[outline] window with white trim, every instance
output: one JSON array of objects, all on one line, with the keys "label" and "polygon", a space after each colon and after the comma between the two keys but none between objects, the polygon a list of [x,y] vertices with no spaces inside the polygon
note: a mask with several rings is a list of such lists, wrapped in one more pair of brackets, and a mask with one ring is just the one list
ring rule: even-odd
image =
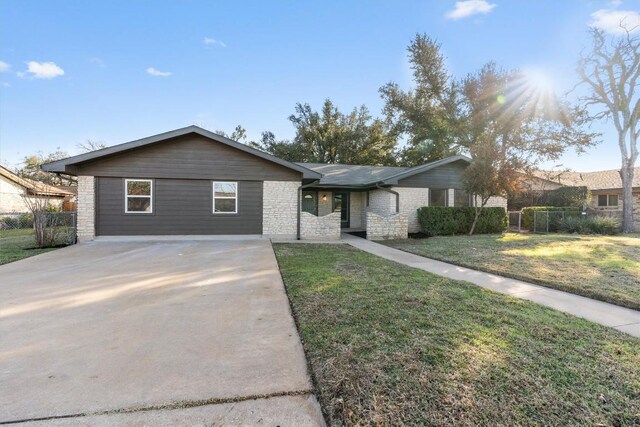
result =
[{"label": "window with white trim", "polygon": [[153,180],[147,179],[125,179],[125,213],[134,213],[138,214],[153,213]]},{"label": "window with white trim", "polygon": [[218,214],[230,214],[237,213],[237,201],[238,189],[237,182],[213,182],[213,213]]}]

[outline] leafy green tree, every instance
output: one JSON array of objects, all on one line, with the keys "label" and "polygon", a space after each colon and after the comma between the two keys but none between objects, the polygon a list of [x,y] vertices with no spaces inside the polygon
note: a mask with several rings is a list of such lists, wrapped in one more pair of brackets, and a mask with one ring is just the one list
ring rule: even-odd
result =
[{"label": "leafy green tree", "polygon": [[334,105],[328,98],[324,103],[321,111],[316,111],[308,104],[296,104],[295,113],[289,117],[297,133],[292,141],[277,140],[271,131],[263,133],[261,141],[256,146],[265,151],[287,160],[299,162],[386,165],[395,165],[395,138],[389,133],[386,123],[379,119],[373,119],[366,107],[356,108],[347,114],[341,113]]},{"label": "leafy green tree", "polygon": [[552,93],[536,86],[528,77],[518,70],[508,71],[498,69],[495,64],[489,63],[478,72],[467,77],[462,84],[463,99],[461,120],[465,143],[474,161],[467,169],[464,176],[465,189],[476,196],[476,222],[482,209],[491,197],[513,193],[518,187],[523,175],[532,172],[540,162],[556,160],[570,147],[579,152],[594,144],[597,134],[583,130],[588,118],[583,110],[559,99]]},{"label": "leafy green tree", "polygon": [[16,174],[19,176],[52,185],[72,185],[76,182],[74,178],[70,176],[46,172],[41,170],[40,165],[69,157],[67,153],[59,149],[51,153],[44,154],[41,150],[33,155],[25,156],[20,167],[16,170]]},{"label": "leafy green tree", "polygon": [[459,85],[449,74],[445,66],[445,60],[441,52],[441,45],[431,38],[423,34],[417,34],[407,49],[413,75],[414,88],[406,91],[402,90],[397,83],[390,82],[379,89],[385,104],[383,112],[391,124],[393,133],[407,142],[399,154],[399,163],[408,166],[414,166],[460,153],[461,147],[458,133],[461,101]]}]

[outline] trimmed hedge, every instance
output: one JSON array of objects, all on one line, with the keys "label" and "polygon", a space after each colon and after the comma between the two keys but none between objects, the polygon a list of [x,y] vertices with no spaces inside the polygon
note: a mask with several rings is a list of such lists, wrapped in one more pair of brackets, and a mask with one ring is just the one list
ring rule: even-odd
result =
[{"label": "trimmed hedge", "polygon": [[593,234],[614,235],[619,233],[621,228],[618,220],[613,218],[602,216],[597,216],[593,217],[570,217],[559,220],[559,231],[566,233]]},{"label": "trimmed hedge", "polygon": [[522,209],[521,224],[522,228],[529,230],[533,230],[534,220],[534,211],[572,212],[580,212],[580,209],[575,207],[565,207],[543,206],[537,206],[535,207],[527,207]]},{"label": "trimmed hedge", "polygon": [[[469,234],[475,215],[475,207],[423,207],[418,209],[418,219],[424,233],[431,236],[440,235]],[[504,232],[508,227],[508,218],[505,209],[500,207],[486,207],[482,209],[474,234],[492,234]]]}]

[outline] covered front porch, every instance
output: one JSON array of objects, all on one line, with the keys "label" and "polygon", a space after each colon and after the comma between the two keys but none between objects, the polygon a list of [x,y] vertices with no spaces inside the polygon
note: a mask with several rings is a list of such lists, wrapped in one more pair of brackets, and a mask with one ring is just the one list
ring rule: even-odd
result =
[{"label": "covered front porch", "polygon": [[342,233],[356,233],[361,236],[373,240],[389,238],[407,238],[407,223],[406,216],[399,213],[399,194],[388,188],[312,188],[304,188],[301,193],[301,239],[339,239]]}]

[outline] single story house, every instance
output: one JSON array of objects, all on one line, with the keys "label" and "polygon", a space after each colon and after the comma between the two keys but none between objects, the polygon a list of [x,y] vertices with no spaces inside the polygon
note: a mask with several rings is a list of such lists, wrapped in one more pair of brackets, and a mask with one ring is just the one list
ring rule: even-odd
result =
[{"label": "single story house", "polygon": [[[326,164],[292,163],[195,126],[188,127],[41,165],[44,171],[78,176],[78,236],[80,240],[90,240],[97,236],[150,235],[257,235],[284,238],[321,239],[339,239],[342,231],[365,231],[370,239],[406,237],[408,233],[420,231],[416,209],[423,206],[468,206],[472,200],[462,189],[461,175],[471,160],[466,157],[456,156],[412,168]],[[506,207],[506,198],[495,198],[490,205]]]},{"label": "single story house", "polygon": [[[549,189],[553,189],[562,186],[585,186],[590,190],[592,197],[587,207],[590,211],[601,214],[616,217],[621,219],[624,201],[622,185],[622,180],[618,169],[613,170],[609,170],[590,172],[559,172],[545,175],[544,179],[550,183]],[[634,168],[633,193],[632,201],[633,207],[634,226],[636,230],[640,230],[640,167]]]},{"label": "single story house", "polygon": [[60,188],[29,179],[21,177],[0,165],[0,215],[5,214],[26,213],[30,211],[28,204],[28,200],[43,200],[48,204],[59,208],[63,208],[63,202],[75,196],[73,192]]}]

